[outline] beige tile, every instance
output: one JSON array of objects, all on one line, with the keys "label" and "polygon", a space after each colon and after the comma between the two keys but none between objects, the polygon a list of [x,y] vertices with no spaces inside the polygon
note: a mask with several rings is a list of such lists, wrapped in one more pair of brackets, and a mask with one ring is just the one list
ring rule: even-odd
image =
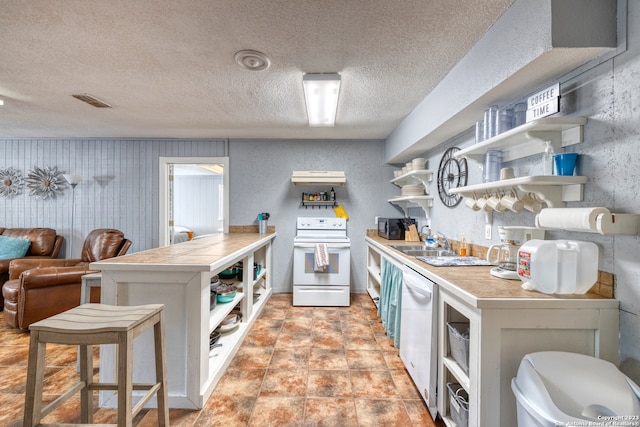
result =
[{"label": "beige tile", "polygon": [[312,348],[339,349],[344,347],[344,342],[343,337],[340,333],[321,331],[314,331],[313,337]]},{"label": "beige tile", "polygon": [[398,398],[398,394],[394,383],[389,371],[385,371],[349,370],[354,395],[356,398],[379,399],[391,399]]},{"label": "beige tile", "polygon": [[308,376],[307,388],[306,395],[316,397],[352,397],[353,395],[349,371],[344,370],[340,371],[314,370],[310,370]]},{"label": "beige tile", "polygon": [[296,397],[260,396],[256,402],[249,425],[251,427],[297,427],[303,425],[305,401],[305,397]]},{"label": "beige tile", "polygon": [[232,360],[229,367],[240,370],[249,369],[256,369],[267,368],[273,353],[273,348],[263,348],[257,347],[241,346]]},{"label": "beige tile", "polygon": [[[442,424],[437,424],[433,419],[426,405],[423,400],[402,400],[408,415],[411,421],[410,425],[414,426],[435,427]],[[439,423],[442,423],[441,419]]]},{"label": "beige tile", "polygon": [[307,369],[268,369],[260,391],[260,396],[305,396],[307,380]]},{"label": "beige tile", "polygon": [[310,349],[306,348],[294,348],[292,349],[275,349],[269,365],[269,369],[307,369],[309,364],[309,357]]},{"label": "beige tile", "polygon": [[357,427],[358,425],[354,399],[332,398],[306,398],[306,410],[304,420],[304,427],[311,427],[322,426],[327,427]]},{"label": "beige tile", "polygon": [[383,370],[388,369],[386,363],[381,351],[373,350],[346,350],[346,355],[349,367],[349,369],[381,369]]},{"label": "beige tile", "polygon": [[317,370],[321,369],[334,370],[345,370],[349,368],[345,350],[341,348],[339,349],[333,349],[313,348],[310,350],[309,369],[313,369]]},{"label": "beige tile", "polygon": [[291,333],[312,332],[312,318],[288,318],[284,321],[282,331]]},{"label": "beige tile", "polygon": [[247,335],[242,345],[252,347],[274,347],[280,332],[276,331],[266,330],[251,330]]},{"label": "beige tile", "polygon": [[399,352],[391,350],[393,351],[381,351],[387,365],[388,369],[393,370],[401,370],[405,369],[404,363],[400,357]]},{"label": "beige tile", "polygon": [[276,341],[275,348],[307,348],[311,347],[312,343],[312,335],[309,333],[301,333],[281,332]]},{"label": "beige tile", "polygon": [[403,427],[412,426],[411,421],[401,400],[388,400],[355,399],[355,403],[358,420],[360,426],[368,426]]},{"label": "beige tile", "polygon": [[412,379],[408,372],[404,369],[400,370],[393,370],[389,371],[390,373],[396,388],[396,390],[400,398],[405,399],[421,399],[422,397],[419,392]]},{"label": "beige tile", "polygon": [[206,406],[215,405],[216,399],[228,396],[256,396],[258,395],[266,373],[266,369],[245,369],[241,370],[235,369],[228,369],[218,383],[211,398],[207,401]]}]

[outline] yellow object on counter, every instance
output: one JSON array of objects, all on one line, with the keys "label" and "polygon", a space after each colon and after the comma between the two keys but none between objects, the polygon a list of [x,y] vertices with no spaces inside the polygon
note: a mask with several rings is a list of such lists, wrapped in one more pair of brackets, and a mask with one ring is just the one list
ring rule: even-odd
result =
[{"label": "yellow object on counter", "polygon": [[461,236],[461,243],[459,251],[459,255],[462,256],[467,256],[467,250],[465,238],[464,232]]},{"label": "yellow object on counter", "polygon": [[334,211],[337,217],[340,218],[345,218],[348,222],[349,216],[343,207],[344,206],[339,205],[335,207],[334,206]]}]

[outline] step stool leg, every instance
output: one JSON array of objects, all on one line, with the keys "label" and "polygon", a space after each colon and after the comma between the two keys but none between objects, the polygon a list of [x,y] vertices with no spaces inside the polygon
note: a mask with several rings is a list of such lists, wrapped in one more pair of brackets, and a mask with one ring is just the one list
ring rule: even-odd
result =
[{"label": "step stool leg", "polygon": [[84,382],[85,386],[81,391],[81,422],[87,424],[93,423],[93,394],[91,388],[93,381],[93,345],[80,345],[79,348],[80,374],[80,381]]},{"label": "step stool leg", "polygon": [[31,427],[40,423],[42,416],[42,397],[44,376],[46,349],[46,344],[39,341],[39,331],[31,331],[28,361],[27,381],[25,395],[25,405],[23,423],[25,427]]},{"label": "step stool leg", "polygon": [[168,392],[166,378],[166,362],[165,341],[164,318],[164,313],[162,310],[159,314],[159,320],[154,326],[154,336],[156,367],[156,382],[160,382],[161,386],[157,392],[157,401],[158,421],[159,427],[169,427],[169,421],[168,398]]},{"label": "step stool leg", "polygon": [[118,427],[132,427],[132,413],[133,409],[132,400],[133,368],[133,334],[130,330],[119,334],[118,345],[118,372],[117,376],[118,402],[117,414],[118,423]]}]

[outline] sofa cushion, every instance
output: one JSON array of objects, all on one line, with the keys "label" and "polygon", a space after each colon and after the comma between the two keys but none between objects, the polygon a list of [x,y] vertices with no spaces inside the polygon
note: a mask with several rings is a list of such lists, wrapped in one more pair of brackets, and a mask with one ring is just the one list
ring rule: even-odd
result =
[{"label": "sofa cushion", "polygon": [[31,245],[26,255],[29,256],[51,256],[55,245],[57,235],[55,230],[50,228],[7,228],[2,231],[2,236],[16,238],[27,239],[31,241]]},{"label": "sofa cushion", "polygon": [[16,238],[3,236],[0,236],[0,259],[5,259],[20,258],[24,256],[27,252],[31,244],[31,241],[27,239]]}]

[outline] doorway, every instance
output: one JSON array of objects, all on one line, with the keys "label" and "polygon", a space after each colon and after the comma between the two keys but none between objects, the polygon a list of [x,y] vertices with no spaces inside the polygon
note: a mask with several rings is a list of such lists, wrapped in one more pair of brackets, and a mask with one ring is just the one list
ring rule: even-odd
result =
[{"label": "doorway", "polygon": [[229,216],[229,157],[159,157],[159,246],[166,246],[206,235],[228,232]]}]

